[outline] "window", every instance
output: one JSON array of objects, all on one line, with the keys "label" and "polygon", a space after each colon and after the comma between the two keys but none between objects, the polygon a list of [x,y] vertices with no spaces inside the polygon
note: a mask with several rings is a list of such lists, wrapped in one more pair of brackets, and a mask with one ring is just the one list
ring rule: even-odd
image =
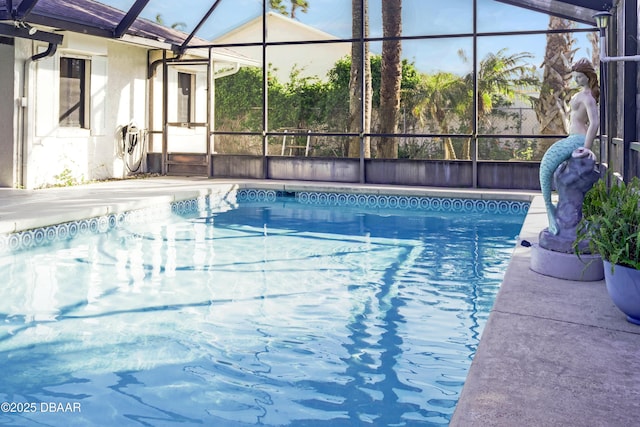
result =
[{"label": "window", "polygon": [[89,90],[88,86],[89,82],[88,73],[90,70],[90,64],[88,60],[76,58],[62,57],[60,60],[60,112],[59,123],[61,127],[88,128],[88,98]]},{"label": "window", "polygon": [[195,77],[193,74],[178,72],[178,121],[182,123],[188,123],[192,122],[194,106],[194,97],[191,95],[194,93]]}]

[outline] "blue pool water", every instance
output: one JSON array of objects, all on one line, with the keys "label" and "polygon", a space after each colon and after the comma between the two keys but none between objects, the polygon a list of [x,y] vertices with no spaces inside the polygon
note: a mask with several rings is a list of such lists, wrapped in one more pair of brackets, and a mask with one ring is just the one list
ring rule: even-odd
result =
[{"label": "blue pool water", "polygon": [[0,258],[0,403],[0,425],[39,426],[162,426],[193,425],[216,426],[420,426],[448,424],[524,218],[526,206],[515,202],[487,202],[399,197],[385,198],[301,193],[297,195],[245,191],[240,193],[174,205],[173,210],[156,210],[82,221],[16,235],[4,240],[5,253]]}]

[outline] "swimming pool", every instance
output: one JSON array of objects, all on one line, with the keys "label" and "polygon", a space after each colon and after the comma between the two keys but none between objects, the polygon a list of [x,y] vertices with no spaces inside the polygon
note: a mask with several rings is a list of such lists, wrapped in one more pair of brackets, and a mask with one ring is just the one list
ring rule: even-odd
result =
[{"label": "swimming pool", "polygon": [[0,423],[24,425],[328,425],[447,425],[526,213],[526,202],[306,192],[288,193],[249,189],[226,195],[181,202],[165,208],[95,218],[30,231],[6,237],[0,267],[4,285],[0,290],[0,363],[2,382]]}]

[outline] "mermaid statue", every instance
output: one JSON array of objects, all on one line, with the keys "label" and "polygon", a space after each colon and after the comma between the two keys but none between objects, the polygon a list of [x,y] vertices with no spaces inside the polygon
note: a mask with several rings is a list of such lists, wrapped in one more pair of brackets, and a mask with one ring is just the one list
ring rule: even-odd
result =
[{"label": "mermaid statue", "polygon": [[584,57],[572,66],[573,77],[580,89],[570,100],[570,125],[569,136],[554,143],[546,152],[541,160],[539,177],[540,184],[549,222],[548,232],[556,236],[559,232],[556,216],[556,209],[551,199],[553,174],[561,164],[570,158],[575,150],[581,147],[590,149],[599,127],[599,112],[598,108],[599,96],[599,87],[596,73],[591,63]]}]

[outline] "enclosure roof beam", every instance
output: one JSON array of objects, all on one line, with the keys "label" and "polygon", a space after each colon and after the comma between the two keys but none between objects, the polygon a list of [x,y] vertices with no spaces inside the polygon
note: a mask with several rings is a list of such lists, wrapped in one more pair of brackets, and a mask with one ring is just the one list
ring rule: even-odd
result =
[{"label": "enclosure roof beam", "polygon": [[0,23],[0,36],[15,37],[28,39],[40,41],[58,45],[62,43],[63,39],[63,35],[42,31],[38,31],[32,34],[29,34],[29,28],[19,27],[9,24]]},{"label": "enclosure roof beam", "polygon": [[22,0],[21,2],[15,11],[11,11],[12,15],[15,20],[23,20],[32,10],[38,2],[40,0]]},{"label": "enclosure roof beam", "polygon": [[560,17],[561,18],[568,19],[586,24],[595,26],[595,21],[592,16],[597,12],[605,10],[610,10],[613,6],[614,0],[496,0],[496,1]]},{"label": "enclosure roof beam", "polygon": [[114,32],[114,38],[121,38],[127,31],[135,21],[139,15],[149,2],[151,0],[137,0],[130,8],[127,13],[117,26]]},{"label": "enclosure roof beam", "polygon": [[221,0],[216,0],[206,14],[202,18],[200,21],[178,49],[179,53],[183,53],[186,49],[186,47],[191,41],[195,35],[209,18],[210,16],[217,7]]}]

